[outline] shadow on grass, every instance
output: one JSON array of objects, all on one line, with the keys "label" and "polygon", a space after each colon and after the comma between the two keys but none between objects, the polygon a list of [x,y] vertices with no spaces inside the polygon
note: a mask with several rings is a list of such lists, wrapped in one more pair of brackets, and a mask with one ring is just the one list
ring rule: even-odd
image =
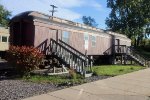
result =
[{"label": "shadow on grass", "polygon": [[18,71],[16,70],[12,67],[11,67],[10,63],[9,65],[7,61],[1,61],[0,64],[0,80],[4,80],[8,79],[6,80],[11,79],[16,79],[21,78],[21,77],[20,73],[16,72]]}]

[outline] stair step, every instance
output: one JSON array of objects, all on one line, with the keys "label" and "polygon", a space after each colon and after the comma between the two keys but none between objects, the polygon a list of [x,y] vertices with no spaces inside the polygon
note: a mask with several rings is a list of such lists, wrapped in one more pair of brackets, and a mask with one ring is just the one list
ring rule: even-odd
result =
[{"label": "stair step", "polygon": [[145,62],[144,64],[140,59],[137,58],[133,55],[127,55],[129,56],[137,62],[142,66],[145,66]]},{"label": "stair step", "polygon": [[87,73],[83,76],[87,77],[91,77],[93,73]]},{"label": "stair step", "polygon": [[[52,59],[52,65],[53,64],[54,64],[55,61],[53,61],[55,59],[57,59],[56,65],[55,65],[56,67],[58,63],[58,65],[63,65],[69,67],[69,68],[71,67],[75,68],[76,71],[82,73],[83,73],[85,69],[82,69],[86,66],[85,63],[87,58],[89,62],[90,61],[89,58],[85,57],[85,54],[83,54],[77,50],[73,47],[68,44],[66,44],[66,43],[62,41],[61,43],[56,41],[52,39],[51,40],[50,47],[52,48],[51,55],[49,55],[48,54],[47,59]],[[55,50],[57,51],[54,51]],[[62,52],[59,52],[60,51]],[[82,66],[84,67],[81,67]]]}]

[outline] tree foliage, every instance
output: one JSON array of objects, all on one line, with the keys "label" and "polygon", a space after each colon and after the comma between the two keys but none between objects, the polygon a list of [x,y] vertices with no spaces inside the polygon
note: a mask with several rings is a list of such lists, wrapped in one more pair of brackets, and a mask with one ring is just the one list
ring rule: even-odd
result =
[{"label": "tree foliage", "polygon": [[88,16],[83,16],[82,19],[83,23],[89,26],[95,27],[99,26],[98,25],[95,20],[96,19],[89,17],[91,16],[86,17]]},{"label": "tree foliage", "polygon": [[11,16],[11,12],[4,8],[3,5],[0,5],[0,26],[6,26],[4,27],[8,26],[8,25],[10,18],[9,17]]},{"label": "tree foliage", "polygon": [[[109,16],[106,20],[106,23],[108,27],[109,28],[113,31],[121,33],[126,35],[130,38],[135,40],[135,45],[138,45],[140,40],[145,36],[144,31],[145,27],[146,28],[145,25],[148,25],[150,22],[150,0],[107,0],[107,7],[110,8],[111,8],[111,12]],[[147,31],[148,29],[148,28],[146,29]],[[148,34],[150,33],[145,33]]]}]

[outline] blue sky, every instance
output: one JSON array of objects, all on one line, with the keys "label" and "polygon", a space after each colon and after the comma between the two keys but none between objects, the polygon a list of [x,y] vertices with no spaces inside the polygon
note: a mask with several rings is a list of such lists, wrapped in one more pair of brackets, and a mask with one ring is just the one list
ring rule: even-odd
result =
[{"label": "blue sky", "polygon": [[90,16],[96,20],[96,21],[99,25],[98,27],[102,29],[106,29],[105,20],[107,16],[108,18],[109,12],[110,14],[110,9],[107,8],[107,0],[0,0],[0,4],[4,5],[4,7],[12,12],[12,16],[13,16],[19,13],[26,11],[37,11],[51,15],[49,14],[52,14],[48,11],[51,10],[50,4],[51,5],[56,5],[58,7],[57,10],[59,12],[57,12],[53,15],[61,18],[63,18],[77,22],[83,23],[82,22],[82,16]]}]

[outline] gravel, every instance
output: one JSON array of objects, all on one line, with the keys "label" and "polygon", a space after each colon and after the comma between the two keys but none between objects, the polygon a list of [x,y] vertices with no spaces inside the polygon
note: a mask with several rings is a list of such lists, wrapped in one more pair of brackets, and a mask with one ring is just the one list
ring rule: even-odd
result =
[{"label": "gravel", "polygon": [[91,77],[87,77],[86,80],[87,82],[91,82],[104,79],[112,77],[110,76],[93,76]]},{"label": "gravel", "polygon": [[60,89],[62,88],[56,86],[52,84],[45,84],[47,83],[43,84],[36,83],[21,81],[23,80],[3,80],[1,81],[0,82],[0,100],[20,100],[27,97],[31,97],[32,96],[41,94],[53,91]]},{"label": "gravel", "polygon": [[[54,91],[62,89],[67,87],[69,86],[58,86],[54,84],[47,83],[41,84],[42,83],[37,83],[29,82],[21,80],[10,79],[4,80],[6,79],[0,81],[0,100],[21,100],[21,99],[37,95],[43,94],[45,93]],[[87,78],[86,77],[86,81],[89,82],[96,81],[96,80],[108,78],[107,76],[95,76]]]},{"label": "gravel", "polygon": [[[12,69],[6,69],[5,70],[6,66],[4,68],[3,64],[4,63],[0,63],[0,100],[21,100],[21,99],[37,95],[43,94],[45,93],[54,91],[69,87],[71,86],[69,86],[61,85],[49,83],[42,83],[44,84],[38,83],[28,82],[23,80],[15,79],[12,78],[14,77],[10,76],[14,73]],[[89,77],[84,80],[87,82],[92,82],[94,81],[108,78],[110,76],[91,76],[93,77]],[[78,85],[80,84],[76,84],[74,85]],[[2,65],[3,67],[1,67]]]}]

